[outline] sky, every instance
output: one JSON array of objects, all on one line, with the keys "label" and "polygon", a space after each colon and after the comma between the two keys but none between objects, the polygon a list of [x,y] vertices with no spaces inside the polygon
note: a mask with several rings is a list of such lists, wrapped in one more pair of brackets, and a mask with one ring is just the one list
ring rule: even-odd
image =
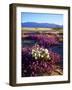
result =
[{"label": "sky", "polygon": [[46,13],[35,13],[25,12],[21,12],[21,23],[27,22],[31,22],[44,23],[49,23],[54,24],[63,25],[63,14],[52,14],[48,13],[50,14]]}]

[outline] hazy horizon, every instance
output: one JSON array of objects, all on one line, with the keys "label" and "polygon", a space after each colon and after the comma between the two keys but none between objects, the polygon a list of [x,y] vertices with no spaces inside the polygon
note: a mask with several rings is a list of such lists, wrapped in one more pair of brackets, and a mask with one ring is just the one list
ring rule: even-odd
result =
[{"label": "hazy horizon", "polygon": [[25,12],[21,12],[21,23],[31,22],[36,23],[47,23],[52,24],[63,25],[63,14],[55,14],[41,13],[35,13]]}]

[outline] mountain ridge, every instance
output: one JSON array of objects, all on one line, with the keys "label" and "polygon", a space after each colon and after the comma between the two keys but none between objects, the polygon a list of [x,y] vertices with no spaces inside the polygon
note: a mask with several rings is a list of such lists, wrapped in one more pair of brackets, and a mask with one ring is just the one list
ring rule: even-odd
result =
[{"label": "mountain ridge", "polygon": [[30,27],[33,28],[31,27],[38,28],[63,28],[63,25],[60,25],[48,23],[42,23],[30,22],[25,22],[20,24],[22,25],[20,26],[25,27]]}]

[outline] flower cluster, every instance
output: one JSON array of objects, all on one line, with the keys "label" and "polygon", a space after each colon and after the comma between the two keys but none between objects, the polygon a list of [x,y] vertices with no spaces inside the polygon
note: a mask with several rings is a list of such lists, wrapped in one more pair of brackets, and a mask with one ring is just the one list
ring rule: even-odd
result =
[{"label": "flower cluster", "polygon": [[46,60],[50,60],[50,57],[48,49],[45,49],[41,47],[41,48],[38,46],[36,46],[36,47],[32,49],[32,57],[34,57],[36,59],[41,59]]}]

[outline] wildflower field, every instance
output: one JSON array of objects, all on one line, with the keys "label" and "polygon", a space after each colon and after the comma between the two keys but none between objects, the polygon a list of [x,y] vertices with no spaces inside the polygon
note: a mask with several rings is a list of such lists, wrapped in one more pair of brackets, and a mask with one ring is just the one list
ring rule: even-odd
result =
[{"label": "wildflower field", "polygon": [[21,34],[22,38],[21,36],[22,44],[21,43],[22,47],[21,49],[22,59],[22,70],[21,68],[22,73],[22,77],[26,77],[37,76],[48,76],[59,75],[63,75],[63,34],[64,33],[60,32],[59,33],[55,31],[55,33],[52,33],[52,31],[50,32],[35,32],[31,31],[33,32],[22,32],[22,36]]}]

